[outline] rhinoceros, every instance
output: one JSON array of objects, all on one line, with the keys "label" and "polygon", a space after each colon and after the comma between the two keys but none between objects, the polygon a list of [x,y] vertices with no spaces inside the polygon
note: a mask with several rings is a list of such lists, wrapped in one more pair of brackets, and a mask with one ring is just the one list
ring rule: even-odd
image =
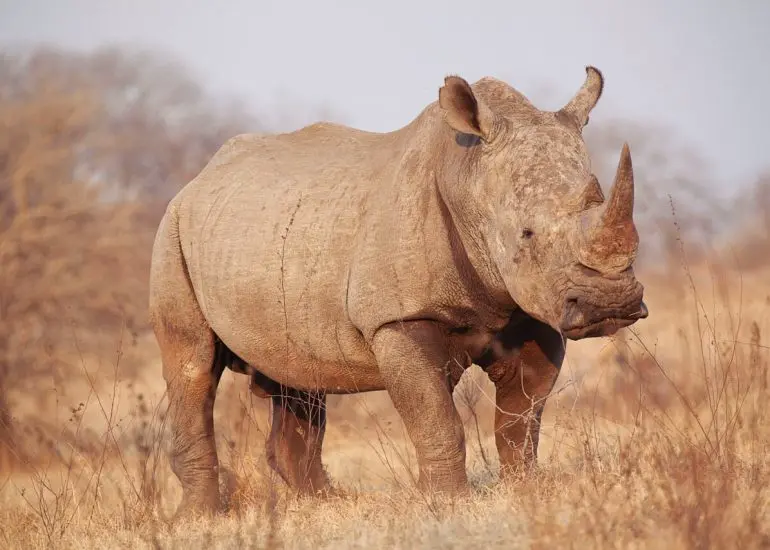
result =
[{"label": "rhinoceros", "polygon": [[235,135],[218,150],[204,169],[169,202],[154,242],[150,280],[150,319],[160,349],[169,402],[170,463],[184,490],[178,511],[214,512],[219,508],[217,454],[214,441],[213,408],[218,380],[226,367],[249,375],[255,393],[271,400],[271,426],[265,447],[269,463],[291,487],[302,493],[323,493],[331,488],[321,457],[327,395],[386,390],[417,452],[420,487],[457,495],[468,491],[464,430],[452,397],[462,371],[474,363],[484,369],[496,386],[495,436],[503,474],[536,462],[540,416],[564,358],[567,340],[605,336],[648,316],[641,285],[632,270],[640,240],[633,220],[634,184],[629,145],[624,146],[607,200],[592,170],[582,132],[603,90],[602,72],[589,65],[583,85],[559,111],[541,111],[511,85],[487,76],[471,85],[460,76],[447,76],[435,100],[407,125],[392,132],[374,133],[322,121],[282,135]]}]

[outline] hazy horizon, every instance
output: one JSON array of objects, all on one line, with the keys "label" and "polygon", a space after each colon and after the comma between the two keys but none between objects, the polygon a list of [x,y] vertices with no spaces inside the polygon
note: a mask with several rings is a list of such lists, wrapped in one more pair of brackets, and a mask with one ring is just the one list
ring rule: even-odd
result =
[{"label": "hazy horizon", "polygon": [[658,124],[679,135],[709,163],[721,190],[729,192],[731,186],[749,184],[757,174],[770,168],[765,127],[770,121],[763,102],[770,94],[770,73],[761,65],[770,50],[770,36],[762,30],[770,20],[770,3],[745,0],[739,10],[715,1],[648,2],[643,5],[624,5],[606,0],[568,2],[491,2],[471,4],[454,2],[416,4],[400,0],[368,7],[342,0],[331,5],[230,1],[212,9],[204,3],[170,0],[158,6],[145,1],[114,3],[76,0],[66,3],[38,0],[19,2],[0,0],[0,45],[46,45],[83,51],[113,44],[166,51],[187,66],[198,82],[212,94],[238,97],[255,113],[287,114],[294,127],[325,116],[366,130],[385,131],[403,126],[434,99],[446,73],[458,74],[472,81],[488,74],[509,81],[542,109],[558,109],[583,84],[585,65],[596,65],[606,76],[605,92],[591,119],[607,121],[617,117]]}]

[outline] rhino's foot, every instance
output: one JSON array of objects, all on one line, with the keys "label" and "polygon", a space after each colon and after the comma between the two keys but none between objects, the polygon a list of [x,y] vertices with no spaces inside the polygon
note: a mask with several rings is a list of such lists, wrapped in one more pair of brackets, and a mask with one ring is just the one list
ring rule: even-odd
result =
[{"label": "rhino's foot", "polygon": [[537,469],[537,463],[535,459],[531,457],[526,457],[516,461],[508,462],[500,464],[499,477],[501,481],[518,480],[528,477],[536,473]]},{"label": "rhino's foot", "polygon": [[218,469],[216,466],[203,470],[193,467],[181,460],[179,456],[172,456],[171,464],[172,470],[182,483],[182,498],[173,518],[174,522],[184,519],[195,519],[201,517],[211,517],[224,511],[222,501],[220,497]]},{"label": "rhino's foot", "polygon": [[223,512],[221,503],[218,492],[214,494],[185,494],[172,519],[172,523],[176,523],[195,520],[203,518],[211,518]]},{"label": "rhino's foot", "polygon": [[317,495],[323,498],[336,499],[349,497],[350,495],[347,491],[335,485],[329,483],[327,487],[323,490],[316,492]]},{"label": "rhino's foot", "polygon": [[339,490],[333,486],[319,459],[315,460],[309,465],[303,462],[302,455],[286,452],[292,450],[286,446],[276,445],[281,452],[268,453],[268,464],[281,478],[290,489],[303,496],[332,497],[339,496]]},{"label": "rhino's foot", "polygon": [[[499,433],[496,440],[500,464],[500,470],[499,475],[501,480],[512,479],[520,479],[532,474],[537,466],[537,441],[533,441],[530,437],[538,435],[531,433],[539,428],[529,425],[530,434],[526,433],[527,426],[519,428],[515,426],[509,428],[507,433]],[[515,440],[508,439],[516,436]]]},{"label": "rhino's foot", "polygon": [[348,496],[348,493],[342,489],[332,484],[328,478],[325,478],[324,482],[318,482],[315,484],[305,484],[295,488],[300,495],[323,499],[333,499],[344,498]]},{"label": "rhino's foot", "polygon": [[318,466],[314,467],[314,471],[309,475],[301,477],[294,484],[302,493],[322,497],[330,497],[335,496],[336,491],[323,467],[319,464]]},{"label": "rhino's foot", "polygon": [[432,468],[421,469],[420,476],[417,483],[417,487],[420,492],[448,497],[462,497],[470,494],[470,490],[464,465],[460,468],[455,465],[448,464],[444,466],[433,466]]}]

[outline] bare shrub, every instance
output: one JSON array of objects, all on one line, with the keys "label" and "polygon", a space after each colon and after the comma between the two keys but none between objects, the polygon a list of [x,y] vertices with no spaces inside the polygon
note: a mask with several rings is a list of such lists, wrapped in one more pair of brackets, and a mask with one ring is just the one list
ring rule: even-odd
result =
[{"label": "bare shrub", "polygon": [[[113,352],[117,333],[124,327],[131,337],[124,347],[145,331],[149,256],[157,223],[168,198],[200,169],[226,138],[245,129],[249,118],[223,114],[180,69],[168,61],[148,55],[129,55],[112,49],[84,55],[43,50],[0,57],[0,118],[4,127],[0,137],[0,417],[4,454],[14,456],[22,451],[11,444],[11,410],[49,406],[48,393],[40,391],[42,378],[52,378],[50,386],[63,387],[64,378],[81,375],[80,366],[89,356],[103,357]],[[135,365],[129,355],[122,363],[127,376]],[[12,403],[14,392],[23,396],[23,403]]]}]

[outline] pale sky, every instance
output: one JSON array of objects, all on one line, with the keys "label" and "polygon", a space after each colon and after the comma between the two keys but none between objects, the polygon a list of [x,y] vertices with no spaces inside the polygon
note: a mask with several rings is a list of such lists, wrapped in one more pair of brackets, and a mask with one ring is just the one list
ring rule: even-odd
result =
[{"label": "pale sky", "polygon": [[606,75],[605,93],[591,119],[620,116],[667,125],[709,161],[724,192],[770,166],[770,110],[770,0],[650,0],[635,3],[617,0],[547,1],[466,1],[406,0],[298,2],[232,0],[228,1],[0,0],[0,45],[41,42],[80,50],[116,44],[158,47],[177,56],[207,90],[239,97],[257,113],[270,109],[297,109],[297,118],[310,123],[315,106],[328,107],[340,121],[368,130],[387,131],[407,124],[427,103],[435,100],[444,76],[452,72],[472,81],[488,74],[508,81],[544,109],[558,109],[583,84],[585,64],[595,65]]}]

